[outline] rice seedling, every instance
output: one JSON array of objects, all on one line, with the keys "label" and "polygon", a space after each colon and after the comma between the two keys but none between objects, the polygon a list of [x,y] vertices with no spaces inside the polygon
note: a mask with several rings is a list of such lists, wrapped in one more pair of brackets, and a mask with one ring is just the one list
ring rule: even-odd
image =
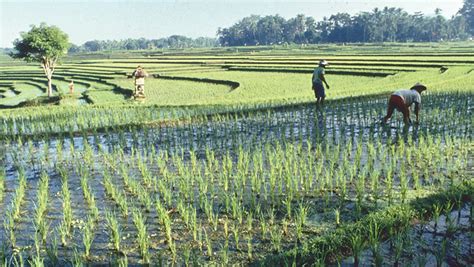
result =
[{"label": "rice seedling", "polygon": [[107,227],[109,229],[110,243],[112,244],[115,251],[119,252],[121,247],[121,237],[122,237],[121,233],[121,229],[120,227],[115,213],[111,212],[106,212],[105,217],[106,217]]},{"label": "rice seedling", "polygon": [[149,246],[149,239],[145,222],[145,220],[140,210],[136,209],[135,208],[132,212],[132,216],[133,222],[135,226],[137,229],[137,240],[139,248],[140,254],[144,262],[147,263],[150,261]]},{"label": "rice seedling", "polygon": [[85,259],[89,259],[91,255],[91,249],[95,236],[95,232],[94,225],[95,223],[93,218],[92,217],[88,217],[85,225],[82,230],[83,230],[83,237],[84,255]]}]

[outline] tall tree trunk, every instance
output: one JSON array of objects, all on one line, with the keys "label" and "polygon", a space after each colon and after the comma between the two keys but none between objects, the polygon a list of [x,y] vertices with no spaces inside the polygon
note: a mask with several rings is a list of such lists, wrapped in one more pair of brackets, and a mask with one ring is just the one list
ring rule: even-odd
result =
[{"label": "tall tree trunk", "polygon": [[50,76],[48,76],[48,86],[47,91],[48,97],[51,97],[52,95],[52,77]]}]

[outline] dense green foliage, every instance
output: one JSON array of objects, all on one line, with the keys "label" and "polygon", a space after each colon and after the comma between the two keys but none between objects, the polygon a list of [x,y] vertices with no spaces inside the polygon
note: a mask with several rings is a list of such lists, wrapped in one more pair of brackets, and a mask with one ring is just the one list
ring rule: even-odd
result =
[{"label": "dense green foliage", "polygon": [[33,25],[30,31],[21,34],[21,38],[14,41],[14,50],[10,55],[14,58],[26,60],[28,62],[38,62],[40,63],[48,82],[47,91],[48,96],[52,97],[52,89],[51,80],[57,63],[60,58],[65,55],[69,46],[68,40],[68,36],[57,27],[55,26],[47,26],[44,22],[38,26]]},{"label": "dense green foliage", "polygon": [[460,15],[447,19],[442,16],[439,9],[435,10],[436,15],[432,17],[419,13],[409,14],[400,8],[390,8],[386,7],[382,9],[375,8],[372,12],[362,12],[353,16],[347,13],[337,13],[325,18],[321,21],[317,21],[313,18],[301,14],[287,20],[279,15],[271,15],[263,17],[255,15],[244,18],[229,28],[218,29],[219,41],[224,46],[263,45],[290,43],[301,44],[343,42],[355,43],[360,42],[420,42],[465,39],[469,37],[469,24],[472,24],[472,10],[470,1],[466,1],[465,5]]},{"label": "dense green foliage", "polygon": [[470,33],[474,35],[474,0],[464,0],[464,4],[462,8],[459,12],[461,14],[465,17],[469,26]]},{"label": "dense green foliage", "polygon": [[152,39],[148,39],[142,38],[138,39],[112,40],[100,41],[102,40],[96,40],[88,41],[81,45],[72,45],[69,51],[70,53],[103,51],[120,50],[146,50],[151,49],[176,48],[209,47],[213,47],[217,45],[217,39],[208,37],[191,38],[179,35],[173,35],[166,38]]}]

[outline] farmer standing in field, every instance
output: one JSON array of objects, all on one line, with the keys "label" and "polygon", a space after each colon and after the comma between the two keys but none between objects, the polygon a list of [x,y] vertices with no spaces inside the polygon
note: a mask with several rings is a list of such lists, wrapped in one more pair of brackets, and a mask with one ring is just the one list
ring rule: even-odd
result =
[{"label": "farmer standing in field", "polygon": [[139,65],[138,66],[132,74],[132,78],[133,76],[135,80],[135,88],[134,97],[145,97],[144,89],[145,81],[145,77],[148,77],[148,73]]},{"label": "farmer standing in field", "polygon": [[390,119],[395,108],[396,109],[401,112],[402,112],[405,125],[411,123],[410,115],[410,111],[409,109],[412,104],[415,103],[415,107],[416,123],[419,123],[419,113],[421,102],[421,93],[427,89],[427,87],[421,83],[417,83],[411,87],[410,90],[400,90],[395,92],[391,94],[388,104],[387,115],[383,119],[384,125]]},{"label": "farmer standing in field", "polygon": [[325,89],[323,85],[323,81],[326,86],[327,90],[328,89],[330,88],[325,79],[325,69],[327,65],[328,67],[328,62],[325,60],[321,60],[319,61],[319,65],[316,69],[315,67],[312,78],[312,88],[314,91],[316,99],[316,103],[323,105],[326,94],[325,96]]}]

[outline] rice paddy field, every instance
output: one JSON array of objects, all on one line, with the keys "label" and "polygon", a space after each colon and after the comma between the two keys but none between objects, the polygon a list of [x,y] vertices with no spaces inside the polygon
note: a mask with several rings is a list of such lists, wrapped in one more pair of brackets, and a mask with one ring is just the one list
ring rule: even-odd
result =
[{"label": "rice paddy field", "polygon": [[[4,266],[86,266],[91,265],[242,266],[469,266],[473,264],[473,175],[474,45],[470,43],[441,43],[443,44],[327,45],[294,48],[272,47],[251,47],[175,50],[74,55],[64,58],[53,75],[54,98],[46,99],[46,81],[39,66],[11,60],[5,55],[0,56],[0,263]],[[429,89],[423,93],[419,124],[404,126],[400,113],[395,113],[388,125],[380,125],[390,93],[401,88],[408,88],[416,82],[423,82]],[[326,78],[331,87],[324,106],[315,106],[311,83],[312,71],[321,58],[329,61]],[[136,65],[142,65],[150,75],[145,84],[146,100],[131,99],[134,85],[130,76]],[[70,95],[68,85],[73,79],[75,92]]]}]

